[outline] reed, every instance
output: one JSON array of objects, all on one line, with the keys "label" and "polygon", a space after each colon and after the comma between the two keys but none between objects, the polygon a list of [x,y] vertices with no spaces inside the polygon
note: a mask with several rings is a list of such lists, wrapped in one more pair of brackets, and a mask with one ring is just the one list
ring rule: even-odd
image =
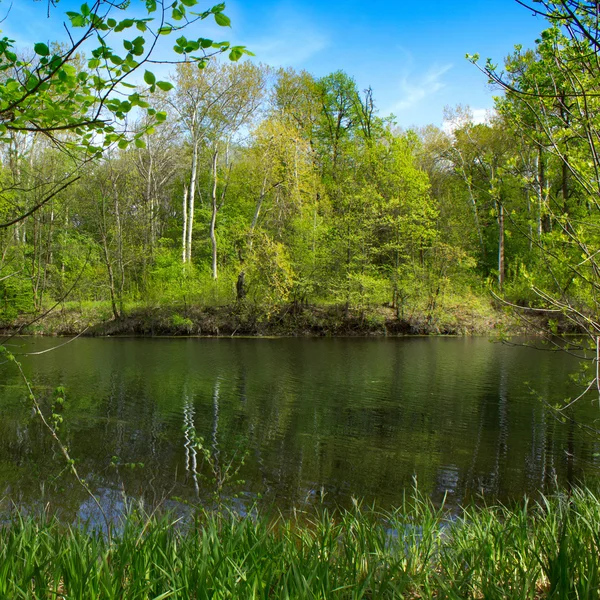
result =
[{"label": "reed", "polygon": [[166,515],[146,515],[139,509],[128,512],[110,535],[81,524],[67,526],[46,515],[33,516],[11,515],[0,528],[0,598],[13,599],[214,599],[238,598],[327,599],[447,598],[524,599],[553,598],[568,599],[599,598],[600,585],[600,500],[591,490],[579,489],[568,495],[555,495],[534,503],[525,501],[513,509],[500,506],[464,509],[458,519],[417,493],[405,499],[397,510],[383,512],[357,504],[350,510],[317,509],[312,514],[240,516],[223,510],[219,513],[199,510],[190,520],[182,521]]}]

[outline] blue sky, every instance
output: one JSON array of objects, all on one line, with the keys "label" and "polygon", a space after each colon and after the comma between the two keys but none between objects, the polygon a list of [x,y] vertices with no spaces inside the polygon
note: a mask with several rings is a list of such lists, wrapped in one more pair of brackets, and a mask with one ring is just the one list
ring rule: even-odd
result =
[{"label": "blue sky", "polygon": [[[444,105],[467,104],[478,117],[493,105],[493,95],[483,75],[464,59],[465,53],[478,53],[500,63],[517,42],[530,47],[546,23],[512,0],[466,0],[453,2],[434,0],[426,2],[332,0],[326,2],[278,0],[229,0],[226,12],[232,19],[231,31],[203,22],[193,34],[212,36],[247,45],[256,55],[256,60],[267,64],[305,69],[318,77],[339,69],[353,76],[361,89],[371,85],[381,115],[395,114],[399,125],[406,128],[431,123],[441,126]],[[61,13],[81,3],[70,0],[61,0],[51,19],[46,19],[46,0],[13,0],[12,9],[0,28],[22,47],[37,41],[50,41],[64,36],[60,24]],[[0,18],[11,4],[7,0],[0,0]]]}]

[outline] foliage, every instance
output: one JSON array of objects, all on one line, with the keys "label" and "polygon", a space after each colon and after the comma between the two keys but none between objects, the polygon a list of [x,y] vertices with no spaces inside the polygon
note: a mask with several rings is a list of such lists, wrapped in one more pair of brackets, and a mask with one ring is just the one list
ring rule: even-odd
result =
[{"label": "foliage", "polygon": [[[229,25],[229,20],[224,14],[224,3],[199,13],[194,11],[198,0],[177,0],[168,6],[155,0],[137,1],[133,8],[129,2],[116,3],[105,0],[99,0],[90,5],[83,3],[79,10],[66,12],[68,43],[49,45],[41,42],[34,45],[32,56],[20,57],[15,49],[15,41],[5,37],[0,40],[0,71],[4,74],[0,83],[0,142],[9,149],[13,144],[18,158],[19,143],[29,144],[31,153],[37,137],[43,136],[61,150],[71,163],[65,176],[35,183],[12,161],[13,185],[5,186],[0,193],[0,214],[4,213],[0,229],[19,223],[45,205],[80,178],[77,170],[88,160],[101,157],[106,150],[117,143],[120,149],[126,149],[131,140],[124,124],[127,115],[133,111],[145,111],[147,119],[134,135],[135,147],[145,147],[144,134],[166,119],[166,113],[151,106],[146,94],[172,89],[172,83],[158,80],[150,70],[144,70],[144,89],[137,89],[129,81],[134,73],[151,63],[160,37],[181,32],[194,23],[212,16],[219,25]],[[237,60],[247,52],[244,48],[202,38],[190,41],[182,34],[173,49],[184,60],[194,62],[203,67],[210,56],[227,51],[231,60]],[[10,202],[15,189],[26,190],[36,196],[32,204],[26,205]],[[83,57],[84,48],[89,54]]]},{"label": "foliage", "polygon": [[595,525],[600,517],[600,502],[590,490],[575,490],[570,497],[554,496],[509,509],[505,507],[471,508],[455,519],[417,494],[407,497],[399,509],[384,513],[357,505],[352,510],[334,511],[321,507],[313,513],[298,512],[289,517],[264,514],[243,517],[234,513],[198,511],[188,520],[146,514],[141,507],[131,507],[109,536],[84,525],[67,527],[44,514],[37,517],[13,514],[0,529],[0,595],[13,598],[52,598],[57,596],[96,598],[338,598],[390,598],[405,597],[534,599],[545,598],[595,598],[600,580],[599,541]]},{"label": "foliage", "polygon": [[[126,89],[117,106],[115,93],[132,71],[151,65],[153,44],[163,35],[209,17],[226,26],[222,5],[195,14],[192,1],[167,8],[147,2],[143,17],[129,17],[132,7],[114,6],[100,18],[100,5],[69,14],[71,32],[100,33],[100,45],[84,57],[85,44],[71,54],[57,45],[27,64],[8,69],[36,70],[42,79],[56,55],[81,75],[81,82],[60,74],[32,92],[32,107],[51,96],[58,107],[99,77],[103,80],[69,113],[56,109],[56,130],[8,130],[0,150],[0,217],[6,225],[0,240],[0,284],[6,321],[30,311],[39,314],[64,297],[110,303],[113,319],[122,317],[129,303],[170,304],[186,320],[189,305],[241,303],[267,316],[292,305],[337,304],[346,312],[391,309],[399,320],[414,320],[420,330],[439,331],[457,297],[465,302],[491,288],[512,303],[540,310],[550,303],[578,325],[589,326],[596,313],[597,189],[594,65],[585,49],[595,51],[591,41],[554,26],[543,34],[534,51],[517,50],[506,62],[506,97],[498,99],[496,114],[476,125],[467,106],[447,110],[448,130],[401,131],[391,118],[379,115],[373,90],[359,90],[351,75],[338,71],[320,78],[290,69],[276,71],[248,60],[234,62],[204,61],[207,55],[228,50],[232,60],[241,56],[226,44],[178,37],[173,52],[184,61],[164,86],[148,71],[140,88]],[[585,106],[573,89],[591,90]],[[74,126],[84,113],[91,121]],[[582,72],[574,79],[572,64]]]},{"label": "foliage", "polygon": [[597,114],[599,76],[597,59],[599,50],[596,9],[586,2],[545,2],[540,2],[539,11],[549,20],[549,28],[543,31],[533,50],[525,51],[519,45],[507,59],[505,75],[501,75],[489,60],[483,68],[491,80],[506,90],[505,97],[497,101],[498,110],[513,131],[523,150],[513,161],[532,197],[534,223],[529,224],[528,236],[537,263],[534,268],[529,268],[531,288],[544,308],[561,313],[577,327],[588,332],[594,339],[600,329],[597,322],[598,265],[596,259],[598,241],[598,140],[599,124]]},{"label": "foliage", "polygon": [[[84,3],[78,11],[67,11],[70,44],[64,48],[38,43],[33,48],[35,56],[28,60],[19,58],[14,48],[14,41],[4,37],[0,43],[0,70],[6,74],[0,89],[0,132],[5,142],[10,142],[9,132],[32,132],[55,133],[69,130],[76,134],[75,145],[95,153],[116,141],[124,148],[128,142],[117,133],[115,123],[136,107],[146,109],[156,121],[164,120],[164,114],[154,111],[138,91],[128,92],[123,100],[114,94],[130,87],[125,79],[148,63],[160,36],[180,32],[193,23],[212,16],[219,25],[229,25],[229,20],[223,13],[224,5],[217,5],[201,13],[193,12],[198,0],[176,1],[168,7],[153,0],[135,3],[142,6],[143,16],[139,18],[127,2],[118,4],[101,0],[90,5]],[[211,53],[229,50],[232,60],[240,57],[244,49],[202,38],[192,41],[182,36],[177,39],[174,51],[202,64]],[[151,93],[158,89],[165,91],[173,87],[170,83],[157,80],[153,73],[146,70],[143,78]],[[90,50],[85,68],[79,60],[79,53],[87,42],[93,40],[98,45]],[[97,132],[103,133],[99,146]]]}]

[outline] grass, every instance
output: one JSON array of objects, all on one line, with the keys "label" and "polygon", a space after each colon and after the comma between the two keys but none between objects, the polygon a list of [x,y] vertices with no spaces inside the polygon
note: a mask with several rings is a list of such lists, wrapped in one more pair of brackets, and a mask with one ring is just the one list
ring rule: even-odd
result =
[{"label": "grass", "polygon": [[51,518],[14,515],[0,528],[0,599],[26,599],[202,599],[249,598],[316,599],[435,598],[535,599],[540,598],[572,599],[599,598],[600,580],[600,501],[590,490],[578,490],[569,495],[557,495],[533,504],[524,501],[518,508],[495,507],[466,509],[460,518],[453,518],[418,495],[406,500],[398,510],[383,513],[356,505],[353,510],[332,512],[322,508],[312,515],[296,514],[288,517],[248,516],[200,511],[186,523],[163,516],[145,516],[140,510],[128,513],[110,536],[83,526],[66,526]]}]

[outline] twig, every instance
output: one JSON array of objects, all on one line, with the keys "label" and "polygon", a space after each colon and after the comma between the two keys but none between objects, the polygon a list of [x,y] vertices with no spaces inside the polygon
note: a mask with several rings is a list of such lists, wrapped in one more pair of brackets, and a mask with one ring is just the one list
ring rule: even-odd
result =
[{"label": "twig", "polygon": [[21,363],[15,359],[13,355],[4,349],[10,361],[15,364],[22,378],[29,393],[29,399],[31,402],[35,413],[41,421],[43,425],[48,431],[58,446],[66,461],[69,468],[78,482],[86,492],[95,504],[100,512],[105,522],[109,538],[110,538],[110,522],[99,500],[87,483],[80,475],[75,465],[75,461],[71,457],[67,447],[63,443],[59,437],[55,429],[46,419],[43,413],[29,381],[23,370]]},{"label": "twig", "polygon": [[74,337],[63,343],[41,351],[36,352],[24,353],[15,353],[15,356],[31,356],[40,355],[48,352],[53,351],[66,345],[74,341],[84,334],[89,328],[89,326],[82,331]]}]

